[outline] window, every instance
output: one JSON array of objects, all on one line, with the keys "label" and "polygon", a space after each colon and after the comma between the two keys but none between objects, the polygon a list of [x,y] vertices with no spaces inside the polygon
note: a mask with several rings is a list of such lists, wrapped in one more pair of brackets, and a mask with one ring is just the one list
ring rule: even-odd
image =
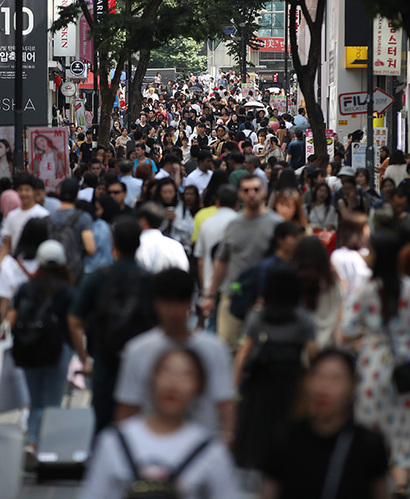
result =
[{"label": "window", "polygon": [[263,38],[268,38],[273,37],[284,38],[284,2],[266,2],[261,12],[259,24],[259,36]]}]

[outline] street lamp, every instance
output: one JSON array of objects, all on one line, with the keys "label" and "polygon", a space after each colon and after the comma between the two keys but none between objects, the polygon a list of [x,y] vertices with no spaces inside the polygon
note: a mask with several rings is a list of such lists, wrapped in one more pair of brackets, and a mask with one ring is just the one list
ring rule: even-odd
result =
[{"label": "street lamp", "polygon": [[14,110],[15,134],[14,163],[14,174],[23,169],[24,162],[23,147],[23,64],[22,57],[23,35],[23,0],[16,0],[15,29],[15,106]]},{"label": "street lamp", "polygon": [[241,82],[245,84],[246,82],[246,72],[247,68],[246,59],[246,22],[242,22],[238,24],[241,29]]}]

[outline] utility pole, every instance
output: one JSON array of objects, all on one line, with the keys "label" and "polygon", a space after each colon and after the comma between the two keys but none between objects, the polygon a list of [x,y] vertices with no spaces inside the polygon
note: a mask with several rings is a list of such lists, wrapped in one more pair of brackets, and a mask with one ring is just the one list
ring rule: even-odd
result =
[{"label": "utility pole", "polygon": [[246,82],[246,74],[247,70],[246,57],[246,24],[247,23],[243,22],[238,24],[241,29],[241,81],[244,85]]},{"label": "utility pole", "polygon": [[368,47],[367,68],[367,136],[366,159],[366,167],[370,175],[370,186],[374,188],[374,152],[373,129],[373,94],[374,90],[373,83],[373,19],[371,19],[370,24]]},{"label": "utility pole", "polygon": [[[93,148],[97,147],[98,135],[98,116],[99,104],[98,81],[97,71],[98,65],[98,47],[99,43],[98,39],[95,36],[94,39],[93,70],[93,130]],[[93,0],[93,17],[94,23],[98,23],[98,0]]]},{"label": "utility pole", "polygon": [[286,113],[288,113],[288,97],[289,89],[288,66],[288,16],[288,4],[287,0],[285,0],[284,5],[284,42],[285,46],[284,61],[284,79],[285,101],[285,105]]},{"label": "utility pole", "polygon": [[15,105],[14,112],[15,140],[13,172],[15,174],[24,169],[23,138],[23,61],[22,57],[23,37],[23,0],[15,0],[16,4],[15,23],[16,21],[15,30]]}]

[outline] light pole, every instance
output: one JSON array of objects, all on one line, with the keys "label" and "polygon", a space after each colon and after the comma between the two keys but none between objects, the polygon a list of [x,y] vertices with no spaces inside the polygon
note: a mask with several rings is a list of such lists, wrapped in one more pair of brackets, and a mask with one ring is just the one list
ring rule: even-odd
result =
[{"label": "light pole", "polygon": [[15,106],[14,111],[15,133],[14,164],[13,172],[16,173],[24,168],[23,142],[23,64],[22,57],[23,35],[23,0],[16,0],[16,10],[15,17],[16,23],[15,28]]},{"label": "light pole", "polygon": [[284,5],[284,42],[285,46],[284,61],[284,79],[285,101],[285,108],[287,114],[288,112],[288,96],[289,90],[288,67],[288,4],[287,0],[285,0]]},{"label": "light pole", "polygon": [[242,22],[238,24],[241,29],[241,81],[244,85],[246,82],[246,72],[247,68],[246,59],[246,22]]},{"label": "light pole", "polygon": [[374,188],[374,155],[373,132],[373,94],[374,90],[373,85],[373,18],[370,22],[368,49],[367,66],[367,135],[366,158],[366,166],[370,175],[370,186]]}]

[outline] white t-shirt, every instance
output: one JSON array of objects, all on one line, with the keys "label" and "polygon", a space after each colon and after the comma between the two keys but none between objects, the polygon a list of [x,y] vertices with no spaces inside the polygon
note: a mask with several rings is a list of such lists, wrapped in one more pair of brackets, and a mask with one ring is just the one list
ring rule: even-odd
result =
[{"label": "white t-shirt", "polygon": [[211,253],[214,247],[221,242],[224,236],[227,225],[238,215],[232,208],[220,207],[216,213],[216,214],[204,221],[200,228],[198,237],[195,245],[194,256],[203,259],[203,291],[205,295],[209,294],[213,271],[213,262]]},{"label": "white t-shirt", "polygon": [[[132,417],[120,423],[120,429],[125,438],[142,477],[148,480],[163,480],[178,466],[203,442],[210,438],[210,432],[196,424],[186,423],[179,429],[169,434],[155,434],[142,418]],[[175,485],[182,499],[239,499],[239,489],[232,459],[224,445],[215,439],[204,448],[180,474]],[[134,477],[131,467],[115,431],[110,428],[102,432],[97,442],[96,449],[84,483],[78,499],[122,499],[125,489],[132,484]]]},{"label": "white t-shirt", "polygon": [[25,210],[21,208],[16,208],[9,213],[4,221],[3,232],[4,237],[9,236],[11,240],[11,253],[14,253],[24,227],[29,220],[33,218],[44,218],[50,215],[49,214],[48,210],[36,203],[32,208]]},{"label": "white t-shirt", "polygon": [[135,258],[136,262],[150,272],[156,273],[171,267],[176,267],[189,272],[189,262],[184,249],[181,243],[163,235],[159,229],[149,229],[142,232],[140,238],[140,245],[136,252]]},{"label": "white t-shirt", "polygon": [[[0,298],[5,298],[11,300],[20,286],[29,280],[29,276],[24,271],[15,259],[10,255],[6,255],[1,263],[0,274]],[[21,260],[22,264],[29,274],[34,275],[37,271],[39,266],[37,261],[35,259],[31,260]]]},{"label": "white t-shirt", "polygon": [[[150,381],[156,364],[161,355],[172,348],[181,347],[181,343],[176,343],[165,334],[159,326],[129,341],[125,348],[115,391],[115,400],[119,403],[140,407],[142,414],[148,413],[152,407],[152,403],[150,395]],[[191,411],[192,420],[203,425],[211,430],[216,431],[220,428],[217,410],[217,403],[232,400],[234,395],[233,390],[231,360],[227,347],[218,337],[202,332],[194,332],[183,345],[196,352],[202,361],[206,376],[206,384],[203,394],[199,397]]]},{"label": "white t-shirt", "polygon": [[345,288],[346,296],[350,296],[350,294],[363,285],[367,280],[371,278],[372,272],[361,255],[359,251],[352,250],[345,247],[343,247],[334,251],[331,255],[331,262],[338,274],[342,282],[344,282],[347,286],[347,290]]}]

